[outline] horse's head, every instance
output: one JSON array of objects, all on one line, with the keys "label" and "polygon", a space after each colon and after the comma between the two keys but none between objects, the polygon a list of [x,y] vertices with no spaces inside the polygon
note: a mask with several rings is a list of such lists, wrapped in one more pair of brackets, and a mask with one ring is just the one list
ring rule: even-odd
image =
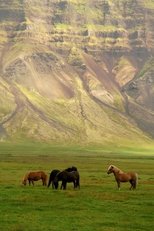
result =
[{"label": "horse's head", "polygon": [[25,185],[27,184],[27,180],[28,180],[29,173],[25,173],[27,174],[23,177],[22,184]]},{"label": "horse's head", "polygon": [[25,185],[26,185],[27,181],[26,179],[23,179],[22,184]]},{"label": "horse's head", "polygon": [[68,172],[77,171],[77,167],[73,166],[71,167],[70,167],[64,170]]},{"label": "horse's head", "polygon": [[73,166],[72,167],[72,171],[77,171],[77,167]]},{"label": "horse's head", "polygon": [[114,167],[113,165],[110,165],[107,171],[107,174],[113,173]]}]

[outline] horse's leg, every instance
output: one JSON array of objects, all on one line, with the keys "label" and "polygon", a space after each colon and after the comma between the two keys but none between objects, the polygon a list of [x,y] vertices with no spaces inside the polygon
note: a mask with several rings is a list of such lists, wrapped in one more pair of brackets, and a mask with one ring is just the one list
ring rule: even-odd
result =
[{"label": "horse's leg", "polygon": [[59,185],[59,183],[57,182],[52,181],[52,189],[58,189]]},{"label": "horse's leg", "polygon": [[[55,187],[53,180],[52,183],[52,189],[56,188]],[[49,185],[48,183],[48,187],[49,187],[51,183],[51,181]]]},{"label": "horse's leg", "polygon": [[130,190],[135,189],[136,185],[135,187],[135,181],[133,180],[131,180],[129,181],[131,185]]},{"label": "horse's leg", "polygon": [[135,189],[136,189],[136,180],[133,180],[132,183],[132,188]]},{"label": "horse's leg", "polygon": [[80,183],[79,178],[76,182],[76,188],[77,186],[80,190]]},{"label": "horse's leg", "polygon": [[58,189],[59,185],[58,181],[52,181],[52,189]]},{"label": "horse's leg", "polygon": [[133,188],[136,189],[136,180],[134,180],[134,183]]},{"label": "horse's leg", "polygon": [[74,189],[78,186],[77,185],[76,180],[73,181]]},{"label": "horse's leg", "polygon": [[120,190],[120,181],[117,181],[117,185],[119,190]]},{"label": "horse's leg", "polygon": [[74,189],[78,187],[79,187],[79,183],[78,180],[76,180],[72,183],[74,183]]},{"label": "horse's leg", "polygon": [[66,184],[68,184],[64,181],[62,181],[61,189],[65,190],[66,188]]},{"label": "horse's leg", "polygon": [[64,182],[64,184],[63,189],[66,190],[66,188],[67,182]]},{"label": "horse's leg", "polygon": [[31,180],[27,180],[29,181],[29,187],[31,184]]}]

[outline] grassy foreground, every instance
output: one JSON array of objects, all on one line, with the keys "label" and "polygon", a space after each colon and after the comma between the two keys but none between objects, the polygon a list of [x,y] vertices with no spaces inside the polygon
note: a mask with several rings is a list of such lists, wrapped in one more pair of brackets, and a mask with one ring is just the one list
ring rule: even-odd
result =
[{"label": "grassy foreground", "polygon": [[[48,231],[95,231],[137,231],[141,230],[146,231],[154,229],[154,215],[153,211],[154,205],[154,176],[153,172],[154,160],[154,148],[148,149],[131,149],[99,148],[59,147],[40,144],[29,144],[25,145],[15,144],[0,144],[0,231]],[[30,170],[44,170],[47,174],[53,169],[57,168],[61,170],[72,165],[77,166],[80,172],[81,178],[81,190],[74,190],[71,182],[68,186],[66,191],[49,189],[41,185],[41,182],[36,182],[34,187],[22,186],[21,181],[24,174]],[[121,191],[117,190],[114,176],[106,174],[107,168],[111,163],[126,171],[133,170],[139,173],[139,184],[136,191],[128,191],[129,183],[122,184]]]}]

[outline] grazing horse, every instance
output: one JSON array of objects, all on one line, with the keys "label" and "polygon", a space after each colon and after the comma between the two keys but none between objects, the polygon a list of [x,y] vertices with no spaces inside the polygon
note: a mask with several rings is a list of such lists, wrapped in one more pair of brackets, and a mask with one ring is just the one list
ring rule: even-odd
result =
[{"label": "grazing horse", "polygon": [[34,181],[42,180],[43,186],[46,186],[47,184],[47,174],[46,176],[45,172],[41,171],[36,171],[38,172],[30,172],[25,175],[22,182],[25,186],[26,185],[28,180],[30,186],[31,184],[31,182],[34,187]]},{"label": "grazing horse", "polygon": [[136,189],[136,188],[138,181],[138,174],[134,172],[130,172],[126,173],[121,170],[115,166],[114,165],[110,165],[107,171],[108,174],[113,173],[115,177],[116,183],[117,181],[118,188],[120,191],[120,182],[130,182],[131,185],[130,190],[132,189]]},{"label": "grazing horse", "polygon": [[55,186],[53,182],[55,181],[54,180],[54,179],[56,176],[60,171],[61,170],[55,169],[51,171],[48,183],[48,188],[50,185],[52,181],[52,187],[54,190]]},{"label": "grazing horse", "polygon": [[65,191],[67,183],[72,182],[73,182],[74,186],[74,188],[78,188],[76,187],[80,188],[80,179],[79,172],[77,171],[73,171],[69,172],[65,170],[60,172],[59,172],[54,179],[54,181],[53,182],[56,189],[58,188],[58,182],[61,181],[62,181],[61,188],[62,189],[64,189]]}]

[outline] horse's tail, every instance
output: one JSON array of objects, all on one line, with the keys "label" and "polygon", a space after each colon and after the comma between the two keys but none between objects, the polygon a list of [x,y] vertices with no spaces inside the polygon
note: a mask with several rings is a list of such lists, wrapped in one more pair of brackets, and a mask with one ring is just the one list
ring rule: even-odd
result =
[{"label": "horse's tail", "polygon": [[77,180],[77,184],[76,184],[79,189],[80,189],[80,176]]},{"label": "horse's tail", "polygon": [[135,173],[135,180],[134,184],[134,188],[135,190],[138,184],[138,175],[139,174]]},{"label": "horse's tail", "polygon": [[50,174],[47,187],[49,187],[52,181],[51,175]]},{"label": "horse's tail", "polygon": [[76,180],[76,187],[80,188],[80,177],[79,172]]}]

